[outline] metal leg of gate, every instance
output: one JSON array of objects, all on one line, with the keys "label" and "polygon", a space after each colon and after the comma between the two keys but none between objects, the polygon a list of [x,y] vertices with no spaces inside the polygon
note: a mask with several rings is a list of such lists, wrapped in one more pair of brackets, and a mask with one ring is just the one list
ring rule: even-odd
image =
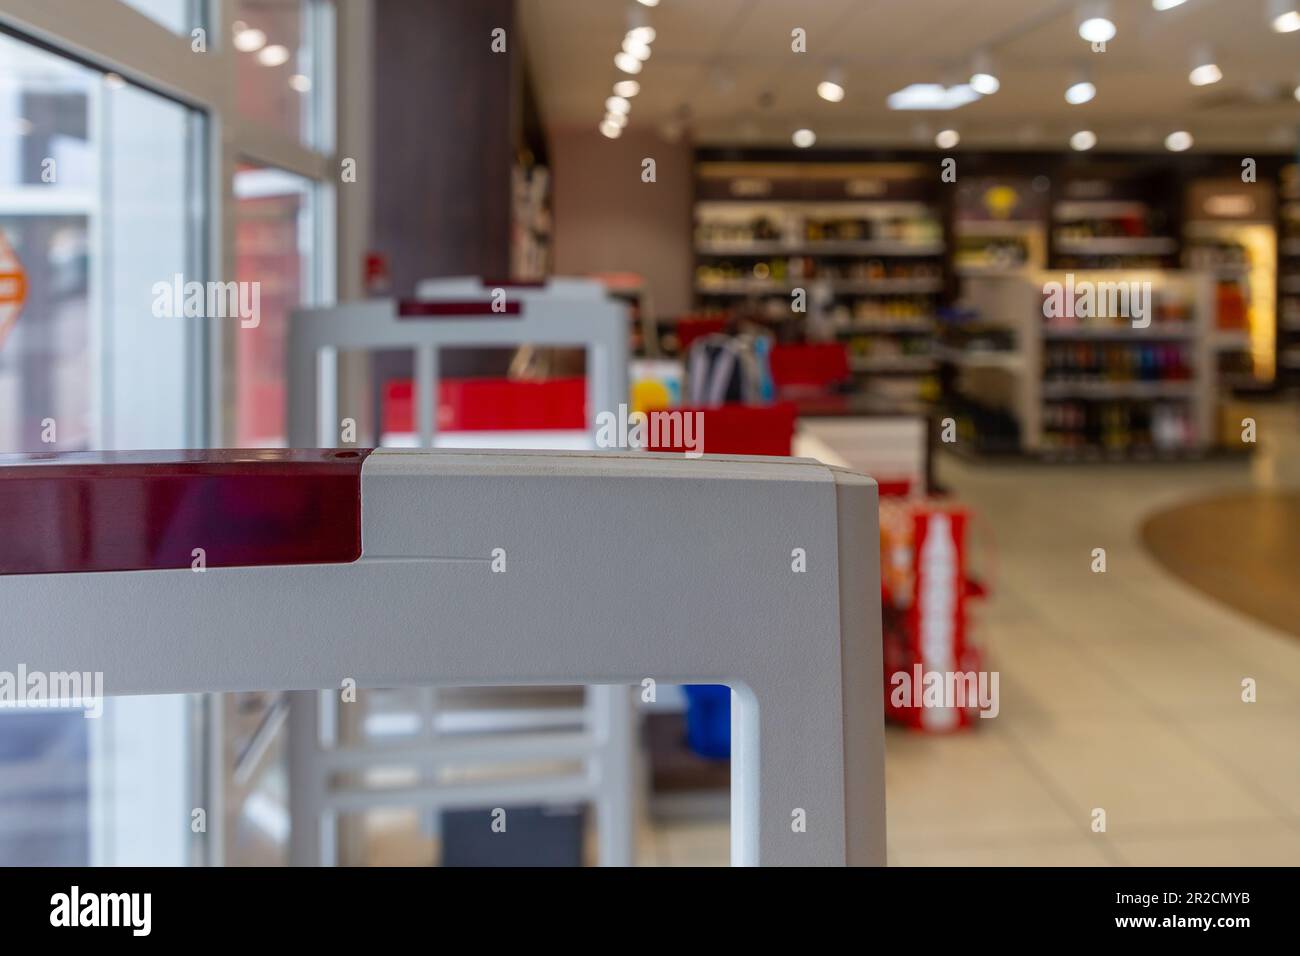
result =
[{"label": "metal leg of gate", "polygon": [[630,866],[633,859],[634,829],[634,801],[631,785],[633,777],[633,711],[629,688],[621,685],[597,685],[587,689],[588,726],[599,734],[589,772],[595,774],[598,856],[600,866]]}]

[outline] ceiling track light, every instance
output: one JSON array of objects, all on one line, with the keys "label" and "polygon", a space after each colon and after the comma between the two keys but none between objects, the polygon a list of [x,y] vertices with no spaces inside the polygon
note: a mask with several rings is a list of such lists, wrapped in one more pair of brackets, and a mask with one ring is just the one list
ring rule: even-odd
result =
[{"label": "ceiling track light", "polygon": [[1216,63],[1211,49],[1207,46],[1200,46],[1194,52],[1192,58],[1192,67],[1188,75],[1188,79],[1191,84],[1198,87],[1210,85],[1220,81],[1223,75],[1221,69]]},{"label": "ceiling track light", "polygon": [[820,98],[829,102],[838,103],[844,99],[845,93],[843,71],[838,65],[833,65],[827,72],[822,81],[818,83],[817,93]]},{"label": "ceiling track light", "polygon": [[1270,0],[1268,7],[1268,17],[1271,29],[1278,33],[1289,33],[1300,30],[1300,11],[1295,0]]},{"label": "ceiling track light", "polygon": [[992,95],[1000,89],[1000,83],[993,66],[991,58],[986,52],[980,52],[974,58],[972,65],[972,73],[968,82],[973,90],[983,96]]},{"label": "ceiling track light", "polygon": [[1077,26],[1079,36],[1088,43],[1103,44],[1115,38],[1117,28],[1111,16],[1110,5],[1106,0],[1089,0],[1078,7]]}]

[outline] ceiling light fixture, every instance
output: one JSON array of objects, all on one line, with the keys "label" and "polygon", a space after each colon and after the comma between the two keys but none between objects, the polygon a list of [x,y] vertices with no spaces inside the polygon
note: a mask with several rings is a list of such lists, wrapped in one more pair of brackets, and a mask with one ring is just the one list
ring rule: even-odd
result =
[{"label": "ceiling light fixture", "polygon": [[616,139],[621,135],[622,129],[620,126],[605,119],[599,126],[600,133],[610,139]]},{"label": "ceiling light fixture", "polygon": [[625,114],[621,114],[610,111],[605,114],[604,118],[604,122],[610,122],[617,126],[621,129],[626,127],[628,123],[628,118]]},{"label": "ceiling light fixture", "polygon": [[623,115],[627,115],[630,111],[631,104],[628,99],[618,96],[611,96],[606,99],[605,104],[607,112]]},{"label": "ceiling light fixture", "polygon": [[649,44],[634,39],[629,36],[624,39],[622,46],[623,52],[627,53],[644,62],[650,58],[652,50]]},{"label": "ceiling light fixture", "polygon": [[1289,33],[1300,30],[1300,15],[1295,0],[1271,0],[1268,13],[1271,29],[1278,33]]},{"label": "ceiling light fixture", "polygon": [[652,8],[658,6],[660,0],[638,0],[644,6]]},{"label": "ceiling light fixture", "polygon": [[816,141],[816,134],[810,129],[802,128],[794,131],[792,135],[792,141],[795,146],[802,149],[808,148],[814,145]]},{"label": "ceiling light fixture", "polygon": [[980,52],[975,57],[969,82],[970,87],[981,95],[992,95],[1000,89],[1000,82],[994,71],[991,59],[987,53]]},{"label": "ceiling light fixture", "polygon": [[613,86],[613,91],[615,95],[626,98],[631,98],[636,96],[640,90],[640,85],[638,81],[629,79],[616,82]]},{"label": "ceiling light fixture", "polygon": [[1077,151],[1086,151],[1091,149],[1097,144],[1097,138],[1095,133],[1089,130],[1081,130],[1076,132],[1071,136],[1069,141],[1071,148]]},{"label": "ceiling light fixture", "polygon": [[960,141],[960,135],[956,130],[950,129],[945,129],[936,134],[935,139],[935,144],[938,148],[946,150],[956,147]]},{"label": "ceiling light fixture", "polygon": [[309,92],[312,86],[311,78],[304,74],[294,74],[289,79],[289,85],[296,91],[302,93]]},{"label": "ceiling light fixture", "polygon": [[968,84],[963,84],[947,87],[939,83],[915,83],[888,95],[887,106],[893,110],[952,110],[979,99],[980,95]]},{"label": "ceiling light fixture", "polygon": [[842,70],[837,66],[832,66],[828,71],[825,77],[816,87],[818,96],[829,102],[836,103],[841,102],[845,96],[844,82]]},{"label": "ceiling light fixture", "polygon": [[1110,4],[1101,0],[1080,5],[1078,19],[1078,33],[1081,38],[1090,43],[1106,43],[1115,37],[1117,29],[1110,15]]},{"label": "ceiling light fixture", "polygon": [[263,66],[274,67],[282,65],[288,61],[290,57],[289,49],[281,44],[272,44],[261,49],[257,55],[258,60]]},{"label": "ceiling light fixture", "polygon": [[251,28],[242,21],[236,21],[233,26],[233,45],[238,51],[248,53],[256,52],[264,47],[267,41],[266,35],[262,30]]},{"label": "ceiling light fixture", "polygon": [[1297,85],[1294,91],[1294,96],[1297,101],[1300,101],[1300,85]]},{"label": "ceiling light fixture", "polygon": [[1190,133],[1186,131],[1179,130],[1171,133],[1165,138],[1164,143],[1165,147],[1170,151],[1179,152],[1185,151],[1193,145],[1193,139]]},{"label": "ceiling light fixture", "polygon": [[1079,74],[1065,92],[1065,100],[1071,105],[1081,105],[1090,101],[1096,96],[1096,86],[1083,74]]},{"label": "ceiling light fixture", "polygon": [[1195,52],[1192,59],[1193,66],[1188,75],[1189,82],[1197,87],[1210,85],[1221,80],[1223,75],[1221,70],[1215,62],[1211,50],[1207,47],[1200,47]]},{"label": "ceiling light fixture", "polygon": [[657,34],[654,28],[648,25],[642,25],[631,28],[626,34],[626,38],[642,44],[648,44],[653,43],[656,38]]},{"label": "ceiling light fixture", "polygon": [[1183,4],[1187,0],[1152,0],[1152,6],[1155,11],[1162,11],[1172,9]]},{"label": "ceiling light fixture", "polygon": [[636,57],[624,51],[620,51],[615,57],[614,60],[616,67],[623,72],[634,75],[639,73],[642,69],[642,61]]}]

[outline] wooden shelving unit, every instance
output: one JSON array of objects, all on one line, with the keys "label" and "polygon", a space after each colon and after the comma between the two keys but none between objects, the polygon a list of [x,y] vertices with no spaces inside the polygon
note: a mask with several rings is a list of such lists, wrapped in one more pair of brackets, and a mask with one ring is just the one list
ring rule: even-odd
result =
[{"label": "wooden shelving unit", "polygon": [[[913,392],[920,394],[935,365],[929,353],[938,308],[948,290],[947,242],[935,178],[927,168],[912,164],[704,162],[697,165],[697,201],[695,207],[695,302],[700,309],[728,308],[795,327],[798,335],[810,338],[834,337],[846,343],[861,391],[870,392],[881,377],[916,380]],[[794,312],[792,295],[798,288],[805,292],[806,313]],[[889,389],[897,395],[897,381]]]},{"label": "wooden shelving unit", "polygon": [[[1167,313],[1184,316],[1176,320],[1153,321],[1148,328],[1136,328],[1128,318],[1045,319],[1042,292],[1048,283],[1065,281],[1061,271],[968,278],[962,303],[979,315],[981,328],[1002,327],[1012,345],[1006,349],[939,347],[934,357],[954,370],[950,378],[954,406],[972,420],[984,409],[989,416],[1009,416],[1018,424],[1018,452],[1053,461],[1178,459],[1206,454],[1214,444],[1214,372],[1212,342],[1208,326],[1214,313],[1212,280],[1202,273],[1105,271],[1075,273],[1075,282],[1151,281],[1153,293]],[[978,453],[981,440],[969,421],[959,429]],[[1012,450],[999,441],[997,451]]]}]

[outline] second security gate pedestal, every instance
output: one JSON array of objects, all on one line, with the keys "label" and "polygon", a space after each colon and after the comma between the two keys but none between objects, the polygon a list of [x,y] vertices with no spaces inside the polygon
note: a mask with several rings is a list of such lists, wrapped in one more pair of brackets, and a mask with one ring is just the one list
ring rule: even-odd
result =
[{"label": "second security gate pedestal", "polygon": [[[346,476],[294,466],[280,453],[183,453],[184,461],[45,456],[0,463],[0,670],[100,671],[108,694],[334,689],[350,678],[360,687],[574,683],[640,685],[645,681],[726,683],[737,691],[733,713],[732,862],[738,864],[884,864],[882,687],[876,487],[865,477],[805,460],[627,455],[623,454],[383,451],[318,453],[350,457]],[[240,500],[260,518],[232,531],[229,501]],[[206,570],[192,570],[192,549],[206,548]],[[310,485],[328,480],[332,498],[320,498]],[[222,493],[244,481],[247,499]],[[351,527],[360,533],[355,551],[348,548]],[[276,533],[252,540],[269,522]]]}]

